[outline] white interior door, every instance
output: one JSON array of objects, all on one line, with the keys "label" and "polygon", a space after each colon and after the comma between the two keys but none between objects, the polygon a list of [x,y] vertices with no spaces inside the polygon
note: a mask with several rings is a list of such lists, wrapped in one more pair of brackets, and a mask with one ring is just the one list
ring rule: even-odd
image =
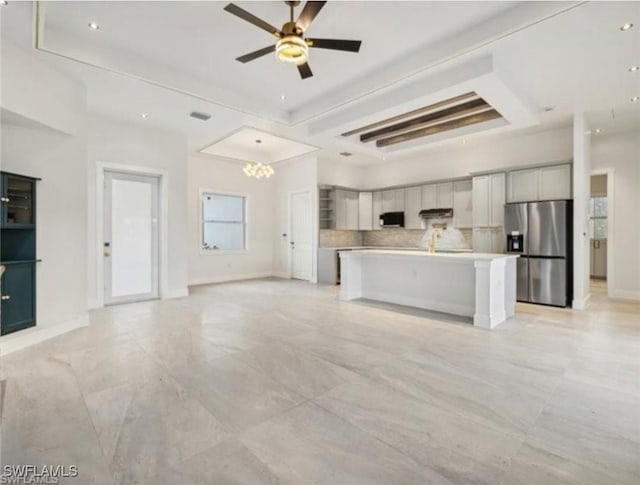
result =
[{"label": "white interior door", "polygon": [[312,260],[313,256],[312,243],[312,214],[311,197],[310,192],[299,192],[291,195],[290,203],[291,227],[290,250],[291,248],[291,272],[292,278],[310,281],[312,277]]},{"label": "white interior door", "polygon": [[105,305],[158,298],[159,254],[158,210],[159,205],[158,190],[159,181],[157,177],[112,172],[105,172],[104,209],[104,292]]}]

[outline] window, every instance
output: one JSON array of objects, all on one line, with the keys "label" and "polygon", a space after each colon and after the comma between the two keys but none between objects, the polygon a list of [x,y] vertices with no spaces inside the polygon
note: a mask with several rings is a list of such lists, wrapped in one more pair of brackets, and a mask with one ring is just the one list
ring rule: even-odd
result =
[{"label": "window", "polygon": [[246,197],[240,196],[211,193],[202,193],[202,249],[211,250],[241,251],[246,249]]},{"label": "window", "polygon": [[590,217],[589,226],[590,224],[590,239],[607,239],[608,222],[607,219],[607,196],[596,196],[592,198],[591,196],[589,209]]}]

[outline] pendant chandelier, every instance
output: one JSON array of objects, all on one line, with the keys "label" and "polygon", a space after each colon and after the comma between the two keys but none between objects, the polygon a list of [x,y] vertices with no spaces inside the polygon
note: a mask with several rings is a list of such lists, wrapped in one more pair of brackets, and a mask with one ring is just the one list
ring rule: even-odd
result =
[{"label": "pendant chandelier", "polygon": [[258,179],[263,178],[270,178],[274,173],[274,169],[270,165],[266,165],[261,163],[249,163],[243,168],[243,172],[249,177],[254,177]]}]

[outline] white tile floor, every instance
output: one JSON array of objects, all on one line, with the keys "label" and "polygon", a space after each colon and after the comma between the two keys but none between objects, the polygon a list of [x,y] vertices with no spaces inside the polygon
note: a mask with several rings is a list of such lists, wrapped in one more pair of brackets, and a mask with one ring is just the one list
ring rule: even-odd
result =
[{"label": "white tile floor", "polygon": [[194,288],[189,298],[127,305],[94,312],[90,326],[1,359],[0,374],[6,390],[2,412],[2,464],[71,464],[79,466],[80,476],[65,483],[84,484],[288,484],[561,483],[640,483],[640,304],[608,301],[601,285],[596,285],[588,312],[518,305],[517,317],[490,332],[450,318],[419,311],[396,311],[380,305],[338,302],[335,289],[281,280],[261,280]]}]

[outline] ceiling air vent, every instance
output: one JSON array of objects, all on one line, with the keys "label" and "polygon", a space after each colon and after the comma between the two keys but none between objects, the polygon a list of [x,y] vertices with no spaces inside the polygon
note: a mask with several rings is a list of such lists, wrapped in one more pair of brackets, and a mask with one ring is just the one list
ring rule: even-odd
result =
[{"label": "ceiling air vent", "polygon": [[211,118],[210,114],[194,111],[190,113],[190,117],[203,121],[207,121]]},{"label": "ceiling air vent", "polygon": [[348,152],[344,151],[346,152],[341,152],[340,155],[345,157],[349,157],[352,156],[352,153]]}]

